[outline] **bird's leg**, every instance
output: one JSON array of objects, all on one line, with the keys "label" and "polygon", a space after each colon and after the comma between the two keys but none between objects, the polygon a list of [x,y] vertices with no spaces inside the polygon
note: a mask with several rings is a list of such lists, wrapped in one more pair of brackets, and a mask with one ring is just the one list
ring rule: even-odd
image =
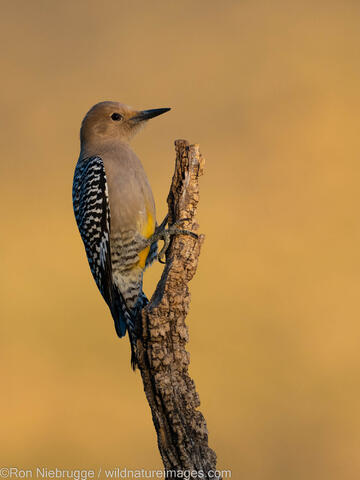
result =
[{"label": "bird's leg", "polygon": [[167,263],[163,259],[170,243],[171,237],[174,235],[189,235],[194,238],[198,239],[198,235],[192,231],[180,228],[179,229],[179,225],[185,221],[190,220],[186,218],[177,221],[166,229],[166,225],[168,224],[168,216],[167,214],[162,223],[156,228],[154,233],[146,242],[148,246],[155,242],[159,240],[163,240],[164,244],[158,255],[158,261],[163,264]]},{"label": "bird's leg", "polygon": [[183,219],[176,222],[167,229],[164,229],[161,238],[164,242],[164,244],[158,255],[158,261],[163,264],[167,263],[163,259],[168,248],[170,243],[171,237],[174,235],[189,235],[198,240],[198,235],[190,230],[179,228],[180,224],[189,219]]}]

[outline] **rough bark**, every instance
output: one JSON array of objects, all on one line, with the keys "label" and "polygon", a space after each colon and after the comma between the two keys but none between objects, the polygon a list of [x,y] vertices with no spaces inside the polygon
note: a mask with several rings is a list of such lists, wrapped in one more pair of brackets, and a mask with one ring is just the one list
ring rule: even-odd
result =
[{"label": "rough bark", "polygon": [[[193,277],[196,271],[201,245],[205,236],[199,234],[198,239],[188,235],[175,235],[172,239],[166,255],[166,264],[160,280],[150,302],[142,312],[142,337],[138,342],[138,360],[147,399],[150,406],[157,435],[159,450],[166,470],[193,470],[206,472],[203,478],[209,478],[207,472],[216,469],[216,454],[208,445],[208,433],[205,420],[198,408],[200,403],[194,382],[188,374],[189,354],[185,348],[188,338],[188,330],[185,321],[189,309],[190,297],[188,283]],[[203,172],[204,160],[200,153],[198,145],[190,145],[186,140],[176,140],[175,144],[176,154],[175,171],[168,197],[169,225],[183,219],[187,219],[181,227],[197,233],[198,227],[195,218],[199,197],[199,177]]]}]

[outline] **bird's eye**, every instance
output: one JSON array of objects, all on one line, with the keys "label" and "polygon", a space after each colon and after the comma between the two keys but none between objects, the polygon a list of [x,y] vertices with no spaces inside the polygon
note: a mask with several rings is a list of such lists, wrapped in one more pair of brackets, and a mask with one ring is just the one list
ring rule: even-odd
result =
[{"label": "bird's eye", "polygon": [[123,118],[121,114],[117,113],[113,113],[111,116],[111,119],[115,121],[119,121]]}]

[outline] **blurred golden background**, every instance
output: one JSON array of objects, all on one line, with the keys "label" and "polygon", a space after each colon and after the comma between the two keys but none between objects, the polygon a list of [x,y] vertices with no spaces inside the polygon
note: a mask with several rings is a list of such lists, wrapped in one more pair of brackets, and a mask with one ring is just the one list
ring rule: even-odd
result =
[{"label": "blurred golden background", "polygon": [[[196,277],[191,284],[192,304],[188,320],[190,331],[191,373],[197,385],[210,434],[210,445],[217,451],[219,468],[233,469],[233,478],[277,480],[358,479],[360,475],[359,300],[360,273],[359,184],[359,81],[360,3],[353,1],[188,1],[24,1],[1,1],[1,246],[1,376],[2,380],[0,446],[1,464],[28,468],[39,465],[51,468],[111,466],[146,468],[161,467],[155,433],[139,376],[130,370],[128,340],[118,341],[108,310],[93,282],[73,216],[71,199],[72,177],[79,150],[79,124],[89,107],[100,100],[118,100],[139,108],[173,107],[171,113],[150,122],[133,145],[145,166],[157,201],[158,219],[163,219],[174,160],[173,140],[180,137],[199,144],[208,163],[201,184],[199,222],[206,239]],[[150,295],[162,271],[159,264],[146,274],[146,291]]]}]

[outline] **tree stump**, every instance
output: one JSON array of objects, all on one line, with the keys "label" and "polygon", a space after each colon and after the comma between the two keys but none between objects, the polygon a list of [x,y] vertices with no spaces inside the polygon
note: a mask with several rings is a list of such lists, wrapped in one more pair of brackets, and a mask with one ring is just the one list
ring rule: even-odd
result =
[{"label": "tree stump", "polygon": [[[166,254],[166,264],[161,278],[149,303],[142,311],[142,336],[138,340],[138,364],[141,374],[147,399],[151,409],[153,421],[156,430],[159,450],[166,470],[193,470],[204,472],[204,476],[199,478],[210,478],[207,472],[216,470],[216,454],[208,445],[208,431],[204,417],[198,409],[200,402],[194,382],[188,374],[189,354],[185,348],[188,338],[188,330],[185,321],[189,309],[190,297],[188,283],[193,277],[196,271],[200,249],[204,239],[204,235],[199,235],[197,239],[189,235],[174,235]],[[185,140],[175,140],[176,157],[175,170],[167,201],[168,205],[169,225],[186,218],[181,227],[197,233],[199,228],[195,219],[199,198],[199,177],[203,174],[204,160],[200,153],[198,145],[191,145]]]}]

